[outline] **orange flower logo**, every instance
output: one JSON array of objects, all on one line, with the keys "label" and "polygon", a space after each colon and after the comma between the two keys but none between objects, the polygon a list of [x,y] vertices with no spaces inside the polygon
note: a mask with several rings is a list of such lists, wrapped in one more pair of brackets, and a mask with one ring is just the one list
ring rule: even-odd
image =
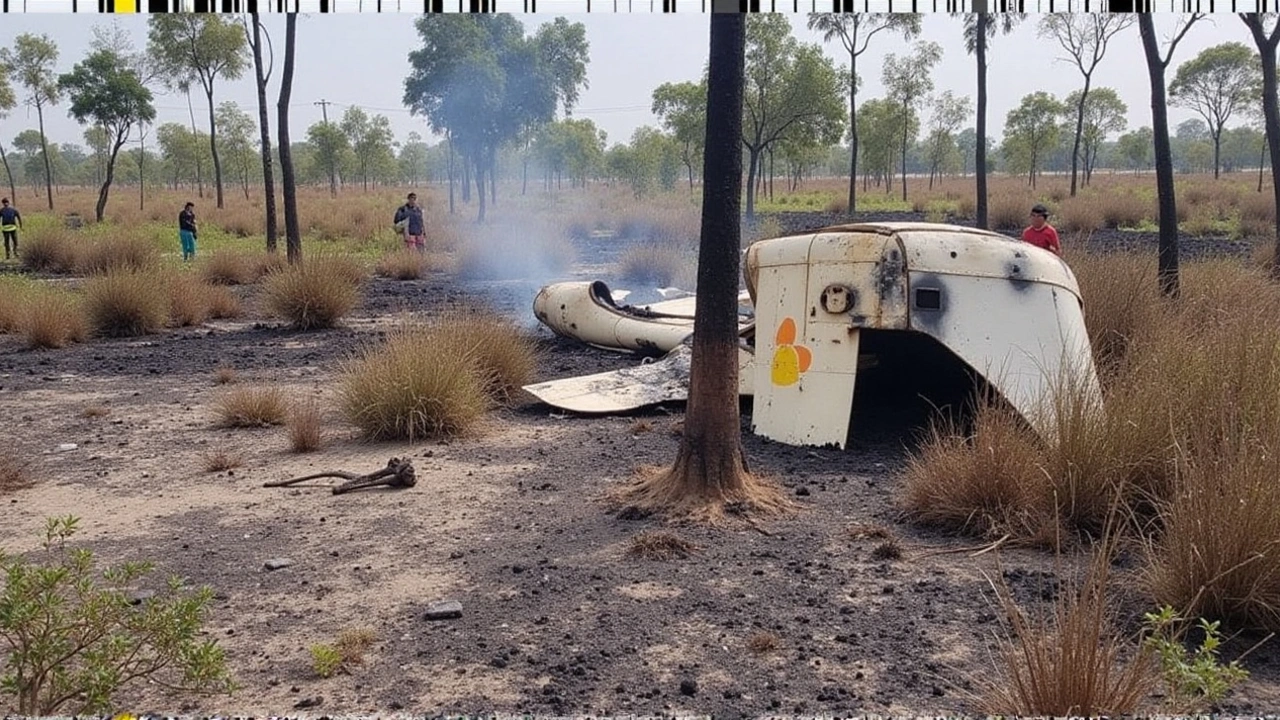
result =
[{"label": "orange flower logo", "polygon": [[810,367],[812,360],[811,351],[805,345],[796,344],[797,334],[795,321],[788,317],[783,319],[776,333],[777,347],[771,364],[771,376],[774,384],[782,386],[791,385],[799,381],[801,375]]}]

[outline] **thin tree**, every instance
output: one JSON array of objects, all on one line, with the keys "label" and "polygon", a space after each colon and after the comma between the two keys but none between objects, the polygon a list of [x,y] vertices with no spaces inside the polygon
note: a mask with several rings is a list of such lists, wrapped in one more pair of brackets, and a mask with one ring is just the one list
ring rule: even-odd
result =
[{"label": "thin tree", "polygon": [[[16,98],[9,77],[9,68],[0,54],[0,120],[3,120],[16,105]],[[0,142],[0,162],[4,167],[10,187],[10,196],[17,202],[16,184],[2,144]]]},{"label": "thin tree", "polygon": [[280,92],[277,105],[278,123],[279,153],[281,164],[286,236],[286,254],[289,264],[302,263],[302,253],[297,205],[296,183],[289,136],[289,109],[294,71],[297,13],[287,13],[286,20],[285,50]]},{"label": "thin tree", "polygon": [[913,139],[911,126],[920,105],[933,89],[932,69],[942,58],[942,47],[933,41],[917,42],[914,55],[900,59],[891,53],[884,58],[884,83],[890,99],[899,105],[901,117],[901,184],[903,201],[907,201],[907,179],[906,158],[909,141]]},{"label": "thin tree", "polygon": [[1039,34],[1056,40],[1085,79],[1076,110],[1076,119],[1071,159],[1070,196],[1075,197],[1077,193],[1080,145],[1084,119],[1084,105],[1087,100],[1094,72],[1104,56],[1110,40],[1117,34],[1134,23],[1133,13],[1061,13],[1047,15],[1041,20]]},{"label": "thin tree", "polygon": [[[270,42],[270,35],[264,30],[258,13],[251,13],[248,21],[252,27],[252,33],[246,32],[253,55],[257,95],[259,131],[264,183],[264,196],[266,223],[266,248],[269,253],[277,253],[277,238],[278,232],[272,149],[266,89],[274,67],[274,54]],[[265,40],[269,58],[264,71],[263,47]]]},{"label": "thin tree", "polygon": [[1187,15],[1162,56],[1155,32],[1152,14],[1142,12],[1137,19],[1150,81],[1159,219],[1158,264],[1158,281],[1161,292],[1166,296],[1177,297],[1179,290],[1178,232],[1176,210],[1176,193],[1174,184],[1172,152],[1169,136],[1165,75],[1175,49],[1187,32],[1203,15],[1198,13]]},{"label": "thin tree", "polygon": [[739,142],[742,132],[746,21],[745,14],[713,12],[711,18],[706,137],[703,168],[703,202],[689,399],[679,452],[673,467],[644,479],[620,493],[622,501],[635,508],[718,520],[729,504],[748,510],[777,511],[788,504],[779,490],[750,475],[740,442],[737,304],[742,182],[742,154]]},{"label": "thin tree", "polygon": [[[1275,22],[1274,16],[1269,18],[1257,13],[1243,13],[1239,16],[1249,30],[1259,51],[1261,60],[1263,105],[1266,134],[1270,156],[1274,198],[1276,209],[1280,213],[1280,107],[1277,102],[1277,76],[1276,57],[1277,47],[1280,43],[1280,23],[1274,23],[1268,31],[1266,25],[1268,21]],[[1271,268],[1273,277],[1280,279],[1280,224],[1276,224],[1276,249],[1272,259]]]},{"label": "thin tree", "polygon": [[19,82],[28,92],[27,103],[36,109],[38,118],[40,143],[45,169],[45,180],[49,210],[53,210],[53,173],[43,121],[43,109],[58,102],[60,94],[54,69],[58,56],[58,49],[53,40],[46,35],[22,34],[13,40],[13,47],[0,50],[0,62],[9,66]]},{"label": "thin tree", "polygon": [[152,15],[149,33],[149,51],[164,67],[172,82],[188,87],[198,82],[205,94],[209,106],[210,147],[214,166],[217,208],[224,208],[221,166],[217,145],[214,93],[216,81],[220,78],[231,80],[238,79],[246,67],[244,48],[247,42],[241,30],[217,15],[179,13]]},{"label": "thin tree", "polygon": [[976,113],[975,134],[976,227],[988,229],[987,150],[986,126],[988,93],[987,88],[987,52],[990,40],[998,33],[1008,35],[1025,19],[1026,13],[1002,13],[994,15],[986,13],[964,14],[964,34],[967,51],[975,56],[977,76]]},{"label": "thin tree", "polygon": [[1261,78],[1259,65],[1253,51],[1240,42],[1229,42],[1208,48],[1179,67],[1167,91],[1175,104],[1193,110],[1205,120],[1214,146],[1214,178],[1220,177],[1222,134],[1226,124],[1236,112],[1252,105],[1260,93]]},{"label": "thin tree", "polygon": [[859,142],[857,127],[857,92],[860,80],[857,74],[857,60],[866,50],[872,37],[885,29],[900,33],[904,40],[912,40],[920,34],[922,17],[916,14],[898,13],[869,14],[853,13],[822,13],[809,15],[808,29],[822,31],[824,43],[838,38],[849,55],[849,100],[850,146],[851,152],[848,197],[848,213],[852,215],[855,211]]}]

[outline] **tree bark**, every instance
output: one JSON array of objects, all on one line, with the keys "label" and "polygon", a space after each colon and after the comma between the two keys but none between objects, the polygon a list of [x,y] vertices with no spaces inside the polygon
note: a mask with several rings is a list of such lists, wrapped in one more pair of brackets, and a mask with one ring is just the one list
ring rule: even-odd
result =
[{"label": "tree bark", "polygon": [[1158,264],[1158,279],[1160,290],[1166,296],[1177,297],[1179,290],[1179,248],[1175,193],[1171,147],[1169,136],[1165,75],[1166,66],[1160,52],[1151,14],[1141,12],[1138,16],[1139,30],[1147,63],[1150,85],[1159,219]]},{"label": "tree bark", "polygon": [[124,138],[120,138],[114,144],[107,162],[104,181],[99,191],[99,195],[95,208],[95,221],[99,223],[103,221],[110,188],[114,175],[114,169],[120,147],[124,144]]},{"label": "tree bark", "polygon": [[908,143],[909,107],[904,100],[903,127],[903,131],[901,149],[901,180],[902,198],[903,202],[907,202],[907,174],[906,159]]},{"label": "tree bark", "polygon": [[210,136],[210,145],[215,174],[216,207],[221,210],[224,206],[222,169],[216,141],[216,128],[214,102],[214,95],[212,87],[212,80],[206,91],[206,95],[209,106]]},{"label": "tree bark", "polygon": [[10,188],[10,196],[15,204],[18,200],[17,197],[15,181],[2,144],[0,144],[0,161],[3,165],[5,170]]},{"label": "tree bark", "polygon": [[1070,197],[1075,197],[1077,193],[1077,183],[1079,159],[1079,153],[1083,128],[1084,107],[1091,84],[1091,74],[1085,76],[1085,81],[1077,108],[1076,126],[1072,154],[1072,167],[1070,189]]},{"label": "tree bark", "polygon": [[[756,176],[759,171],[759,152],[756,148],[748,147],[749,158],[746,187],[746,217],[751,220],[754,216]],[[705,174],[707,170],[706,154],[704,150],[704,201],[706,196],[707,179]],[[739,168],[742,163],[739,159]]]},{"label": "tree bark", "polygon": [[286,234],[286,251],[288,262],[292,264],[301,263],[302,257],[297,201],[296,183],[289,136],[289,107],[294,71],[297,13],[288,13],[286,19],[285,56],[279,97],[277,106],[284,207]]},{"label": "tree bark", "polygon": [[52,185],[53,178],[52,173],[51,164],[48,153],[47,141],[43,124],[43,102],[36,102],[43,158],[46,172],[46,184],[48,208],[51,212],[54,208]]},{"label": "tree bark", "polygon": [[849,187],[848,192],[848,215],[853,216],[856,211],[856,196],[858,156],[858,140],[856,116],[856,91],[857,85],[856,66],[857,54],[851,46],[850,53],[850,147],[851,153]]},{"label": "tree bark", "polygon": [[985,13],[978,13],[976,20],[975,54],[977,61],[976,137],[975,154],[976,198],[976,227],[989,230],[986,143],[987,79],[986,51],[987,47],[987,28],[991,18]]},{"label": "tree bark", "polygon": [[268,107],[266,94],[267,78],[263,68],[261,23],[258,13],[253,13],[250,20],[253,25],[253,37],[251,43],[254,59],[259,119],[260,141],[264,179],[264,199],[266,219],[266,250],[271,253],[277,252],[277,239],[278,226],[274,187],[273,167]]}]

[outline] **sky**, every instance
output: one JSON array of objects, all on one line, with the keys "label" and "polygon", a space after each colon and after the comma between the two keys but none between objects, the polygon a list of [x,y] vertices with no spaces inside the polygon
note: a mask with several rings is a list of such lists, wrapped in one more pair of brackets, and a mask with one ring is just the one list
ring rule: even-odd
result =
[{"label": "sky", "polygon": [[[294,139],[305,138],[305,129],[322,118],[321,100],[327,100],[330,119],[336,119],[350,105],[388,117],[399,142],[413,130],[431,139],[423,118],[412,116],[403,105],[403,81],[409,70],[407,55],[418,43],[411,13],[305,14],[299,18],[291,127]],[[652,14],[648,12],[564,13],[569,20],[584,23],[590,47],[589,88],[583,91],[574,116],[589,118],[607,132],[609,145],[627,141],[638,126],[659,124],[650,110],[652,91],[661,83],[699,80],[708,54],[709,16],[701,13]],[[1053,40],[1037,37],[1038,15],[1032,15],[1013,34],[996,38],[990,48],[988,133],[999,140],[1007,113],[1027,94],[1041,89],[1062,98],[1083,84],[1080,73]],[[94,25],[116,23],[131,34],[137,47],[146,47],[146,17],[31,13],[4,15],[4,34],[10,37],[26,32],[49,35],[60,45],[59,72],[66,72],[87,53]],[[1094,76],[1094,86],[1112,86],[1128,105],[1129,130],[1150,124],[1149,82],[1136,25],[1116,36]],[[921,39],[940,43],[944,56],[934,75],[935,91],[971,95],[975,92],[974,59],[965,52],[958,21],[945,14],[927,14]],[[1233,40],[1253,47],[1248,31],[1234,14],[1218,13],[1195,25],[1178,47],[1167,77],[1172,80],[1176,66],[1208,47]],[[903,40],[885,32],[876,35],[857,65],[863,78],[859,101],[884,96],[881,74],[886,54],[910,52]],[[251,71],[238,81],[221,81],[215,88],[215,103],[232,100],[256,118],[256,94]],[[83,144],[83,129],[67,116],[66,103],[46,112],[46,127],[53,142]],[[156,94],[157,122],[191,123],[186,97],[179,94]],[[21,130],[36,127],[35,111],[19,106],[0,122],[0,139],[8,145]],[[801,41],[822,44],[821,35],[808,31],[804,13],[787,13],[796,35]],[[279,57],[283,53],[284,18],[280,15],[264,15]],[[192,95],[197,126],[207,128],[207,106],[202,92]],[[1180,16],[1156,14],[1157,35],[1167,39]],[[541,13],[517,15],[529,33],[555,16]],[[847,54],[837,39],[823,48],[839,64],[847,64]],[[272,121],[282,59],[278,57],[269,92]],[[1188,109],[1170,108],[1170,128],[1195,115]]]}]

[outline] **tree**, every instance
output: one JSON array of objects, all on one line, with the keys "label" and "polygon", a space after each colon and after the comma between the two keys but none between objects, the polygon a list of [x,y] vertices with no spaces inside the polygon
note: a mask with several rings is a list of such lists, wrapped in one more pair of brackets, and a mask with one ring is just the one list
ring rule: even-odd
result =
[{"label": "tree", "polygon": [[44,175],[49,211],[54,209],[52,186],[53,174],[43,120],[44,107],[56,104],[61,97],[54,68],[58,57],[58,49],[53,40],[46,35],[22,34],[13,40],[13,47],[0,50],[0,64],[6,64],[27,92],[27,104],[35,108],[37,112],[41,151],[44,163]]},{"label": "tree", "polygon": [[[0,55],[0,120],[3,120],[16,105],[16,98],[11,84],[9,68],[3,55]],[[10,195],[16,203],[16,186],[11,168],[3,147],[3,143],[0,143],[0,161],[3,165],[7,176],[10,188]]]},{"label": "tree", "polygon": [[307,133],[308,142],[315,148],[316,154],[315,159],[325,170],[330,186],[331,195],[336,196],[337,192],[337,181],[339,169],[344,163],[347,155],[350,151],[350,145],[347,135],[343,133],[337,124],[331,122],[321,121],[309,127]]},{"label": "tree", "polygon": [[1178,232],[1176,210],[1176,191],[1173,178],[1172,155],[1169,138],[1165,74],[1176,47],[1192,26],[1203,16],[1197,13],[1185,17],[1162,56],[1156,36],[1152,16],[1144,13],[1138,15],[1139,30],[1147,66],[1151,91],[1152,125],[1153,142],[1156,167],[1159,233],[1158,248],[1158,281],[1161,292],[1167,296],[1177,296],[1179,291],[1178,264]]},{"label": "tree", "polygon": [[1084,82],[1076,107],[1076,118],[1071,158],[1070,197],[1077,195],[1079,162],[1084,119],[1084,107],[1089,95],[1093,73],[1104,56],[1109,42],[1115,35],[1133,24],[1133,13],[1061,13],[1045,15],[1040,21],[1039,35],[1056,40],[1082,75]]},{"label": "tree", "polygon": [[1126,133],[1117,139],[1117,153],[1127,161],[1129,168],[1135,171],[1148,168],[1151,164],[1154,142],[1153,130],[1148,127],[1141,127],[1134,131]]},{"label": "tree", "polygon": [[288,261],[292,264],[301,263],[302,257],[297,202],[296,184],[289,133],[289,116],[288,112],[291,95],[296,49],[296,31],[297,13],[287,13],[286,20],[285,55],[279,96],[277,104],[278,118],[277,125],[279,137],[286,235],[286,252]]},{"label": "tree", "polygon": [[1029,185],[1035,188],[1037,176],[1044,158],[1058,140],[1060,128],[1056,121],[1066,107],[1047,92],[1039,91],[1023,96],[1019,105],[1007,114],[1004,133],[1004,153],[1013,170],[1027,171]]},{"label": "tree", "polygon": [[[1259,51],[1261,60],[1264,121],[1270,156],[1274,198],[1276,209],[1280,213],[1280,106],[1277,101],[1276,51],[1280,41],[1280,23],[1276,23],[1275,16],[1265,16],[1255,13],[1241,13],[1240,18],[1249,30]],[[1276,247],[1271,266],[1273,276],[1280,279],[1280,224],[1277,224]]]},{"label": "tree", "polygon": [[853,13],[809,14],[808,29],[822,31],[824,43],[838,38],[849,55],[849,109],[850,163],[848,197],[848,213],[856,213],[856,182],[859,157],[859,141],[857,119],[857,92],[860,80],[857,71],[857,60],[866,50],[872,37],[885,29],[900,34],[904,40],[912,40],[921,33],[921,15],[900,13],[869,14]]},{"label": "tree", "polygon": [[[553,120],[558,106],[569,112],[576,102],[579,88],[585,85],[585,68],[589,51],[581,25],[556,21],[531,38],[525,38],[522,25],[514,16],[501,14],[423,16],[414,23],[424,45],[410,53],[410,75],[405,81],[404,102],[413,114],[425,116],[433,130],[444,135],[474,173],[476,188],[480,191],[477,220],[484,221],[486,206],[484,193],[486,176],[493,177],[499,147],[527,136],[531,130]],[[491,183],[490,197],[497,195]]]},{"label": "tree", "polygon": [[[977,71],[975,138],[986,138],[987,94],[987,60],[986,55],[989,43],[998,32],[1007,35],[1025,19],[1025,13],[1002,13],[994,17],[986,13],[964,14],[963,29],[967,51],[975,56]],[[975,142],[976,224],[979,228],[987,229],[989,225],[987,180],[988,174],[986,142]]]},{"label": "tree", "polygon": [[253,137],[255,126],[253,118],[241,110],[235,102],[225,101],[219,104],[216,114],[216,125],[223,138],[224,146],[234,165],[240,172],[245,199],[249,200],[249,174],[254,154]]},{"label": "tree", "polygon": [[405,142],[401,147],[398,159],[401,178],[408,181],[411,185],[416,186],[420,178],[427,168],[429,153],[430,149],[423,140],[421,135],[415,131],[411,131],[408,135]]},{"label": "tree", "polygon": [[828,144],[838,141],[843,131],[843,110],[838,101],[840,86],[837,70],[818,46],[799,44],[792,35],[789,21],[782,14],[752,14],[747,20],[746,75],[747,86],[744,97],[743,143],[748,151],[746,213],[749,218],[754,215],[755,188],[762,157],[775,144],[787,137],[806,133],[825,138]]},{"label": "tree", "polygon": [[[249,15],[248,21],[252,26],[252,34],[246,31],[247,39],[252,51],[254,65],[257,96],[261,159],[263,169],[266,224],[266,248],[269,253],[275,253],[277,249],[277,222],[270,131],[266,89],[274,64],[273,52],[270,45],[270,38],[263,27],[259,16],[256,12]],[[264,39],[271,56],[265,69],[263,58],[263,47]]]},{"label": "tree", "polygon": [[694,166],[699,160],[705,138],[706,114],[706,83],[683,82],[679,83],[664,83],[655,89],[652,96],[652,112],[659,118],[681,148],[680,156],[687,169],[690,192],[694,189]]},{"label": "tree", "polygon": [[885,56],[883,81],[890,99],[900,105],[904,121],[901,127],[901,184],[903,201],[907,201],[906,162],[908,143],[915,138],[909,132],[910,118],[914,117],[924,99],[933,90],[932,69],[941,60],[942,52],[941,46],[931,40],[916,43],[914,55],[904,58],[899,58],[891,53]]},{"label": "tree", "polygon": [[[1123,131],[1127,125],[1127,105],[1111,87],[1099,87],[1090,93],[1084,104],[1084,119],[1080,144],[1082,158],[1084,162],[1084,184],[1090,183],[1099,150],[1109,134]],[[1077,90],[1069,94],[1064,102],[1065,108],[1074,108],[1079,106],[1081,92]]]},{"label": "tree", "polygon": [[970,157],[974,158],[976,154],[978,144],[976,130],[973,128],[966,128],[956,135],[955,143],[961,159],[961,175],[968,175]]},{"label": "tree", "polygon": [[209,107],[210,147],[214,166],[217,208],[223,208],[223,186],[220,158],[218,153],[214,95],[215,84],[219,77],[229,80],[237,80],[246,68],[245,50],[246,40],[242,30],[216,14],[177,13],[151,15],[149,34],[149,52],[161,65],[166,75],[175,86],[189,87],[198,82],[205,94]]},{"label": "tree", "polygon": [[904,118],[900,104],[886,98],[866,100],[858,109],[859,123],[864,129],[866,142],[862,144],[864,183],[865,192],[867,177],[876,177],[878,186],[883,180],[886,193],[890,192],[894,174],[894,150],[897,139],[902,133],[905,124],[907,133],[913,136],[919,132],[919,121],[914,115]]},{"label": "tree", "polygon": [[1180,65],[1168,89],[1168,94],[1175,105],[1192,109],[1205,120],[1214,146],[1214,177],[1219,178],[1222,133],[1226,123],[1236,111],[1252,104],[1261,90],[1261,69],[1257,57],[1244,43],[1228,42],[1205,49],[1194,58]]},{"label": "tree", "polygon": [[632,507],[713,518],[722,517],[728,505],[745,510],[777,510],[787,504],[780,492],[749,474],[740,439],[737,302],[741,223],[742,155],[737,139],[743,134],[744,55],[747,15],[736,13],[712,13],[701,232],[689,395],[680,448],[672,468],[650,476],[623,491],[622,499]]},{"label": "tree", "polygon": [[100,189],[95,211],[95,221],[102,222],[119,150],[128,139],[135,124],[152,121],[155,117],[151,91],[143,86],[138,75],[126,66],[121,58],[111,51],[99,49],[58,79],[59,90],[67,94],[71,102],[70,115],[82,123],[92,122],[106,133],[109,140],[109,153],[106,160],[105,179]]},{"label": "tree", "polygon": [[392,144],[394,137],[388,118],[383,115],[377,115],[371,118],[358,107],[350,107],[345,112],[341,122],[341,128],[349,142],[359,168],[364,191],[368,192],[368,184],[371,170],[393,157]]},{"label": "tree", "polygon": [[972,102],[967,96],[957,97],[949,90],[933,98],[929,130],[928,146],[930,166],[930,189],[932,189],[934,174],[938,175],[945,156],[956,148],[955,134],[972,110]]}]

